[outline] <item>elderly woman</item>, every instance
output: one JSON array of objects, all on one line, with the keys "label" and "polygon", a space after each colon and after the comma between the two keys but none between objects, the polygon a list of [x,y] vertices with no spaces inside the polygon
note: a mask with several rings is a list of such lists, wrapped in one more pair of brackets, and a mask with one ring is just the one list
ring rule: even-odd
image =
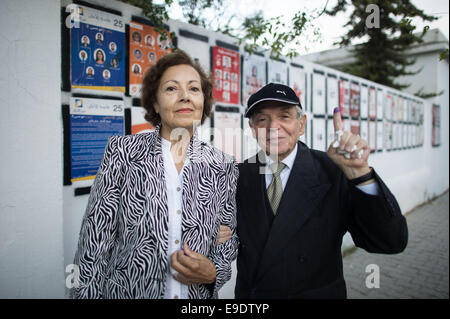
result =
[{"label": "elderly woman", "polygon": [[[217,298],[217,292],[231,276],[231,262],[236,258],[238,242],[236,234],[235,195],[238,172],[237,165],[234,159],[198,139],[195,128],[210,114],[212,106],[212,84],[201,68],[185,52],[177,51],[163,57],[146,74],[143,81],[142,103],[146,111],[146,119],[156,126],[155,132],[129,136],[114,136],[109,139],[102,162],[94,182],[82,226],[75,262],[79,267],[78,288],[73,288],[72,297],[80,298]],[[231,239],[218,243],[220,224],[229,227],[232,233]]]}]

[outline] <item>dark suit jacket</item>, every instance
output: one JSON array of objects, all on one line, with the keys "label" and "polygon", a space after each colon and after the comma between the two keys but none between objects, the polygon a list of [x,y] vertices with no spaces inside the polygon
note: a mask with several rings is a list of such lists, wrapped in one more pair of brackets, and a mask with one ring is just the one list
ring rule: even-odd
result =
[{"label": "dark suit jacket", "polygon": [[237,221],[240,244],[237,262],[237,277],[235,291],[235,298],[346,298],[346,288],[343,276],[341,249],[342,239],[345,233],[349,231],[356,245],[369,252],[390,254],[402,252],[407,244],[408,234],[406,220],[402,215],[396,199],[378,175],[375,176],[379,186],[379,196],[374,196],[366,194],[348,182],[344,174],[331,160],[326,153],[310,149],[299,141],[297,155],[281,199],[277,215],[272,222],[267,217],[267,201],[264,175],[259,173],[259,168],[262,164],[255,158],[249,159],[240,165],[237,194]]}]

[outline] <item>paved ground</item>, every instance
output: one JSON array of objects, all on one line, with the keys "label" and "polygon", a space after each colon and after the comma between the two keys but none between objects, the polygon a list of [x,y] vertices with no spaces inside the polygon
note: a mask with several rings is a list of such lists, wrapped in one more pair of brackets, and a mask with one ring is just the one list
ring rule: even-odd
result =
[{"label": "paved ground", "polygon": [[[348,299],[376,299],[389,298],[402,299],[421,298],[425,299],[432,298],[449,298],[449,193],[447,192],[433,201],[417,208],[406,215],[409,233],[408,245],[404,252],[394,255],[370,254],[361,249],[357,249],[343,259],[344,263],[344,275],[347,283]],[[366,266],[373,264],[378,265],[379,271],[379,288],[366,288],[366,278],[370,275],[369,286],[376,284],[373,267],[366,272]]]}]

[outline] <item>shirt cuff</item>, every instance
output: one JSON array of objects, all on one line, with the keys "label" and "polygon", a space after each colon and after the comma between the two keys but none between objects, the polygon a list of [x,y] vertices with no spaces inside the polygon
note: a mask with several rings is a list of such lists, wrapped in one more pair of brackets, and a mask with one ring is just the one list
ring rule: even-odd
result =
[{"label": "shirt cuff", "polygon": [[357,186],[355,186],[363,192],[370,195],[377,196],[379,193],[378,187],[378,183],[376,182],[375,182],[365,185]]}]

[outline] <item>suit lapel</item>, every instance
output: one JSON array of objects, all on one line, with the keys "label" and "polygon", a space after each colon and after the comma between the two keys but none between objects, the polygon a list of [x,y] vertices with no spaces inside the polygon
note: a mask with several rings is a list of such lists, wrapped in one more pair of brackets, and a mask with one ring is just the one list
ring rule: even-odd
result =
[{"label": "suit lapel", "polygon": [[274,220],[268,236],[267,240],[259,267],[258,276],[262,276],[267,269],[276,261],[277,256],[291,239],[294,234],[298,231],[311,215],[320,201],[329,189],[330,184],[321,184],[317,174],[310,150],[302,143],[298,143],[298,150],[294,164],[280,202],[277,215]]}]

